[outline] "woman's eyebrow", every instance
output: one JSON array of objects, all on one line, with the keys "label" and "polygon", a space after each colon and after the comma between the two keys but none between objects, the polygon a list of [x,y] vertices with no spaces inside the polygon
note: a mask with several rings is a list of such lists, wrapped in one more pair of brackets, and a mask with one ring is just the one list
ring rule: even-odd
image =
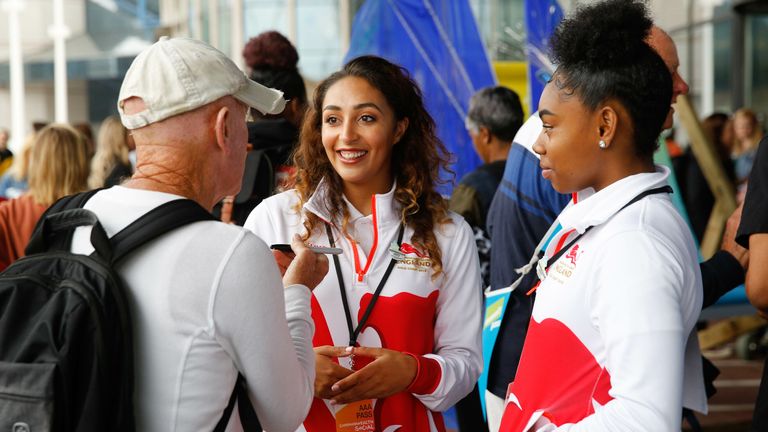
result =
[{"label": "woman's eyebrow", "polygon": [[[358,109],[369,108],[373,108],[380,112],[382,112],[382,111],[379,107],[379,106],[372,102],[367,102],[359,104],[353,106],[353,109],[360,110]],[[323,111],[327,111],[329,110],[336,111],[341,110],[341,107],[334,105],[328,105],[323,108]]]},{"label": "woman's eyebrow", "polygon": [[556,116],[554,113],[546,109],[543,109],[539,111],[539,117],[544,116]]}]

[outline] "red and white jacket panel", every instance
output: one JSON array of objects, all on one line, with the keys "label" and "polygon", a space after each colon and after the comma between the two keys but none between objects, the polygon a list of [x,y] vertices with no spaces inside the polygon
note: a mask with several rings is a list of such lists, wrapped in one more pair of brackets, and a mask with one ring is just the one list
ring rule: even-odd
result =
[{"label": "red and white jacket panel", "polygon": [[[375,402],[374,411],[378,430],[419,431],[445,431],[440,412],[452,406],[472,389],[482,368],[481,349],[481,288],[478,259],[472,230],[460,216],[450,213],[452,222],[440,226],[435,233],[442,255],[443,273],[433,281],[430,262],[424,252],[413,247],[411,240],[413,230],[406,226],[401,248],[394,247],[400,226],[399,208],[393,198],[394,190],[372,197],[373,216],[364,216],[348,203],[350,218],[348,230],[354,242],[344,237],[340,230],[342,215],[330,215],[325,204],[325,186],[322,182],[303,209],[331,223],[336,246],[344,249],[339,258],[354,327],[362,316],[393,255],[391,248],[401,254],[358,340],[359,346],[382,347],[413,354],[419,362],[417,377],[407,391]],[[294,233],[304,233],[302,218],[294,211],[299,198],[295,191],[287,191],[264,200],[250,215],[244,226],[269,243],[289,243]],[[313,345],[347,346],[349,337],[336,271],[332,262],[327,277],[313,290],[312,313],[316,328]],[[334,411],[326,400],[315,399],[303,428],[309,432],[335,430]],[[330,242],[322,225],[309,238],[308,243],[325,246]],[[355,359],[356,369],[361,366],[362,358]],[[339,362],[347,367],[345,358]]]}]

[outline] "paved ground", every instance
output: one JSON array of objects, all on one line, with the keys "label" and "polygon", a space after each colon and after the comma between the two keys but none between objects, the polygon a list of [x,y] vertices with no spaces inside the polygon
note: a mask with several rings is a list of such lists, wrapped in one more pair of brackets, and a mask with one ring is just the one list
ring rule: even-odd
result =
[{"label": "paved ground", "polygon": [[737,359],[733,352],[732,345],[728,345],[717,353],[704,353],[714,362],[721,372],[714,384],[718,390],[709,402],[709,415],[698,417],[705,432],[743,432],[747,430],[751,419],[757,394],[763,367],[764,359],[746,360]]}]

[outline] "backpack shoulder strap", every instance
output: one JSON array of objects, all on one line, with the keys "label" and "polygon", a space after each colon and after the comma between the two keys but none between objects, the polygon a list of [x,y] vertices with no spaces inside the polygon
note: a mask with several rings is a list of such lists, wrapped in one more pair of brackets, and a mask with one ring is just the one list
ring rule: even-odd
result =
[{"label": "backpack shoulder strap", "polygon": [[161,205],[147,213],[110,238],[112,246],[112,256],[108,259],[113,263],[115,263],[142,245],[170,231],[193,222],[208,220],[216,220],[212,214],[190,199],[177,199]]},{"label": "backpack shoulder strap", "polygon": [[46,214],[51,214],[65,210],[82,208],[87,201],[95,194],[103,189],[103,188],[96,189],[62,197],[53,204],[46,210]]},{"label": "backpack shoulder strap", "polygon": [[50,234],[46,228],[48,217],[68,210],[72,210],[81,209],[87,201],[102,189],[96,189],[88,191],[62,197],[47,208],[38,220],[28,243],[25,249],[25,255],[30,255],[45,251],[50,247],[59,248],[63,248],[70,243],[73,232],[71,230],[62,237],[56,238],[54,244],[50,243],[55,239],[49,238]]}]

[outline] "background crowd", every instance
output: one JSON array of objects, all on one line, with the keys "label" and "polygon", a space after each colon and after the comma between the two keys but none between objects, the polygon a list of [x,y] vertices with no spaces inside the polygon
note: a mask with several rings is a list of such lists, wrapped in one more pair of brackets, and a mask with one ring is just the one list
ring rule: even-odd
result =
[{"label": "background crowd", "polygon": [[[708,272],[698,272],[693,238],[701,242],[716,201],[690,145],[677,141],[672,129],[665,140],[694,237],[666,197],[667,170],[654,166],[652,157],[659,131],[672,125],[668,102],[689,89],[677,72],[678,60],[664,56],[672,40],[654,25],[639,2],[625,2],[626,9],[610,10],[617,0],[577,11],[583,17],[600,11],[603,22],[565,21],[555,38],[555,52],[560,68],[545,90],[539,112],[526,121],[518,94],[502,86],[483,88],[470,99],[466,126],[482,165],[459,180],[450,198],[439,196],[436,187],[450,156],[440,142],[417,85],[401,67],[374,56],[356,58],[321,82],[310,99],[297,67],[298,55],[288,39],[274,31],[252,38],[243,52],[251,80],[281,91],[288,102],[282,112],[245,105],[235,92],[224,93],[221,100],[182,111],[173,129],[162,119],[126,128],[127,111],[103,121],[94,138],[87,125],[41,124],[16,155],[7,150],[8,131],[0,131],[0,271],[22,256],[33,229],[48,206],[67,194],[120,185],[165,192],[206,189],[202,175],[237,166],[239,126],[232,117],[248,112],[245,175],[240,183],[232,172],[223,173],[208,196],[212,212],[257,234],[269,244],[301,241],[343,248],[326,277],[302,285],[312,290],[312,301],[296,288],[296,307],[312,319],[315,372],[308,354],[308,326],[302,326],[295,370],[302,370],[300,390],[310,413],[302,425],[308,431],[330,430],[344,414],[338,406],[377,400],[376,415],[414,430],[445,430],[437,413],[457,404],[462,431],[486,427],[479,399],[502,404],[488,406],[491,429],[515,430],[583,422],[591,430],[610,430],[622,421],[661,430],[674,429],[683,416],[695,427],[689,410],[704,411],[704,389],[689,383],[691,370],[702,376],[690,337],[700,310],[692,304],[707,304]],[[489,386],[485,395],[474,387],[481,369],[480,340],[481,288],[509,286],[494,267],[494,250],[506,247],[493,208],[511,170],[521,185],[545,173],[553,189],[535,192],[553,208],[524,232],[534,245],[563,208],[562,230],[547,250],[549,256],[568,251],[594,224],[598,228],[580,245],[601,250],[589,280],[563,281],[589,300],[582,310],[554,307],[575,291],[558,292],[552,277],[526,287],[521,302],[525,322],[507,330],[520,335],[512,353],[497,352],[491,369],[497,382],[512,383],[508,369],[525,374],[509,389]],[[755,218],[760,217],[748,198],[758,193],[750,184],[764,134],[760,114],[743,107],[733,113],[714,112],[700,121],[733,191]],[[574,328],[595,319],[601,325],[579,334],[598,358],[589,373],[598,374],[581,393],[609,408],[572,412],[583,396],[562,373],[550,389],[534,388],[550,375],[540,373],[548,348],[521,340],[527,333],[543,340],[550,330],[537,325],[567,309]],[[152,147],[155,135],[187,137],[200,150],[208,144],[178,120],[194,114],[201,132],[210,123],[213,139],[223,149],[218,165]],[[164,151],[170,167],[180,162],[200,184],[174,186],[156,180],[175,177],[152,158]],[[596,292],[583,286],[640,285],[639,280],[660,289],[643,298]],[[623,47],[604,42],[579,43],[580,51],[568,50],[594,27],[611,34],[622,30]],[[94,208],[112,217],[107,201],[139,197],[115,188],[104,191]],[[659,344],[670,357],[670,365],[655,367],[656,374],[638,382],[636,370],[651,371]],[[246,340],[232,316],[218,319],[227,323],[232,351]],[[274,254],[281,276],[291,275],[291,256]],[[644,101],[618,90],[627,75],[634,95],[653,89]],[[269,409],[263,388],[249,382],[261,398],[256,411]],[[664,282],[675,279],[675,294],[665,297]],[[620,282],[603,268],[612,268],[631,280]],[[655,309],[656,321],[639,324],[632,316],[650,317]],[[600,50],[613,52],[610,63],[593,55]],[[374,280],[379,284],[373,297],[362,288]],[[144,390],[159,386],[148,373]],[[649,232],[670,249],[660,252]],[[645,213],[630,207],[636,194]],[[224,296],[232,310],[239,310],[234,298]],[[161,415],[144,400],[144,412]],[[603,74],[609,84],[597,83],[592,77]],[[546,415],[534,408],[553,403]],[[385,287],[394,265],[400,270]],[[528,261],[505,265],[506,272]],[[508,390],[517,402],[501,399]],[[546,163],[569,167],[558,172]],[[349,339],[349,350],[335,346]],[[531,293],[541,290],[535,307]],[[612,238],[635,229],[630,237]],[[559,139],[555,127],[568,132]],[[579,130],[577,123],[597,126]],[[631,267],[623,258],[636,256]],[[569,366],[555,362],[558,372]],[[568,122],[557,116],[569,112]],[[141,281],[137,267],[131,275]]]}]

